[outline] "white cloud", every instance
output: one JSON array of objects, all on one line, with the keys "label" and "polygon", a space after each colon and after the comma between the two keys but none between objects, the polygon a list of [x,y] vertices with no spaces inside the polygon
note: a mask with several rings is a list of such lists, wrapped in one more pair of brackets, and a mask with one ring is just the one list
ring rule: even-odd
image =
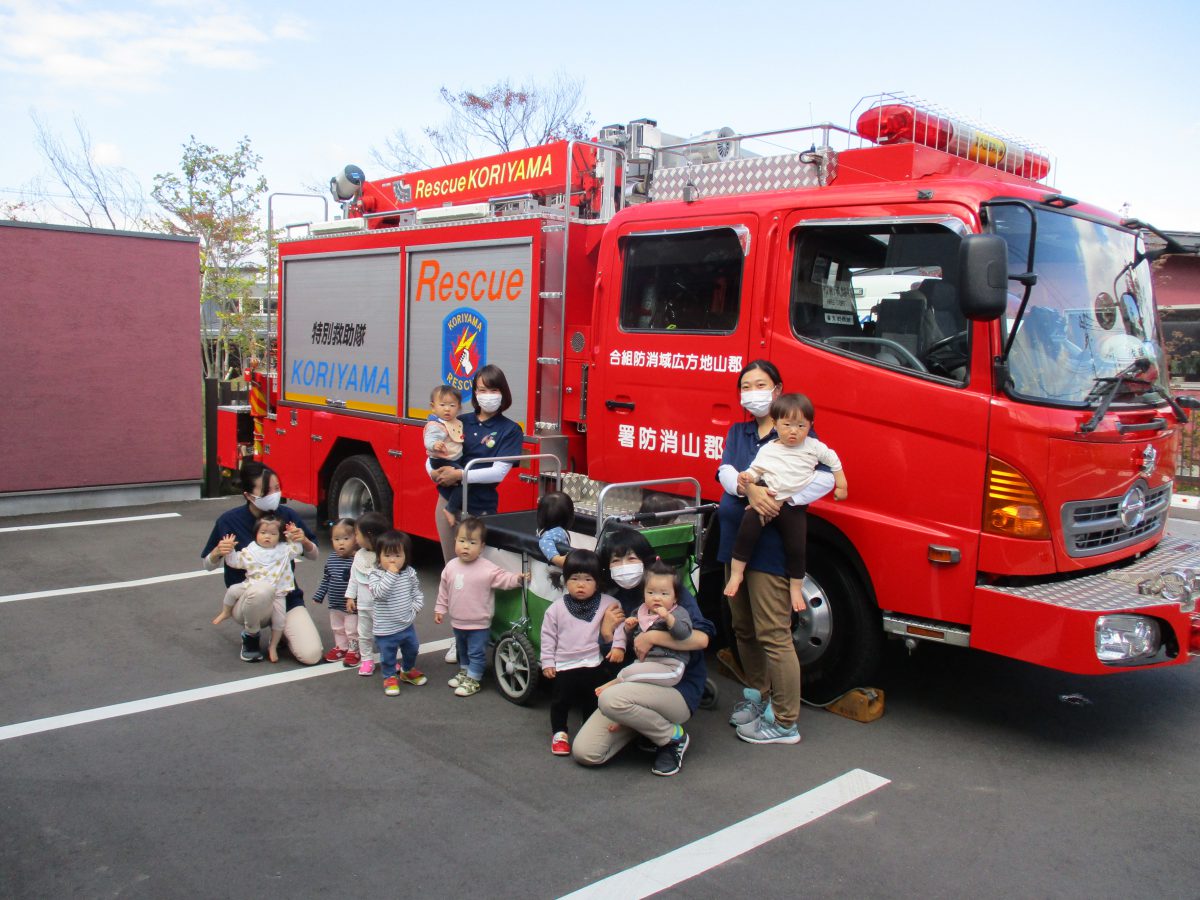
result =
[{"label": "white cloud", "polygon": [[265,66],[271,42],[304,39],[310,32],[304,21],[291,17],[272,22],[259,22],[260,15],[219,4],[202,9],[180,3],[160,2],[138,9],[101,9],[80,0],[54,0],[39,4],[21,0],[0,0],[0,70],[54,84],[141,93],[157,90],[164,75],[184,67],[247,70]]},{"label": "white cloud", "polygon": [[97,164],[101,166],[120,166],[123,158],[122,151],[118,145],[108,142],[95,142],[92,146],[92,160]]}]

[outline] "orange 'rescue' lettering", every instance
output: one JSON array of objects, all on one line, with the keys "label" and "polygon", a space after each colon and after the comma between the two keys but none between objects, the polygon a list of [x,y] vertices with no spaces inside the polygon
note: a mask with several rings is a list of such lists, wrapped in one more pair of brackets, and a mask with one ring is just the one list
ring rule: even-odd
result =
[{"label": "orange 'rescue' lettering", "polygon": [[515,301],[520,299],[524,286],[524,272],[520,269],[507,269],[487,270],[483,269],[465,270],[458,273],[443,272],[438,261],[434,259],[421,260],[418,270],[415,301],[470,301],[475,302],[504,300]]}]

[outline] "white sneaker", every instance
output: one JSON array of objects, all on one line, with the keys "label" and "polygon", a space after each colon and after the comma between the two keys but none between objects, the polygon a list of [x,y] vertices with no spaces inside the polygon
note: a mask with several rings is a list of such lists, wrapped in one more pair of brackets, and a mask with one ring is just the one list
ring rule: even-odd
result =
[{"label": "white sneaker", "polygon": [[452,644],[445,655],[445,663],[454,664],[458,662],[458,660],[456,644]]}]

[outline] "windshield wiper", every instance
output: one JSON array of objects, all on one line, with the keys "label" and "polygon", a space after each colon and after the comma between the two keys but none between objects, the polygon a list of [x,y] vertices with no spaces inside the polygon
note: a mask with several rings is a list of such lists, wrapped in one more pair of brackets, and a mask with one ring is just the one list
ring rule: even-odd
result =
[{"label": "windshield wiper", "polygon": [[[1079,426],[1079,433],[1091,433],[1098,427],[1121,388],[1136,385],[1146,389],[1154,388],[1154,384],[1143,377],[1150,369],[1153,363],[1148,358],[1138,358],[1115,376],[1101,376],[1094,379],[1093,386],[1084,401],[1090,406],[1095,404],[1095,409],[1090,419]],[[1167,398],[1176,414],[1184,416],[1181,421],[1186,421],[1186,415],[1171,398]]]}]

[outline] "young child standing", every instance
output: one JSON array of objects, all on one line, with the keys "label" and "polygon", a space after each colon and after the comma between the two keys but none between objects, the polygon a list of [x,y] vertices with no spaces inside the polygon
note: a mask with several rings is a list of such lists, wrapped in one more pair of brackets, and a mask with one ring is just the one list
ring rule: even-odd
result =
[{"label": "young child standing", "polygon": [[601,565],[599,557],[590,550],[572,550],[563,561],[564,594],[555,600],[545,613],[541,629],[541,665],[544,676],[553,681],[550,714],[552,736],[551,753],[563,756],[570,754],[568,716],[572,708],[580,709],[584,722],[597,707],[596,689],[605,679],[600,650],[600,628],[608,608],[618,605],[616,600],[601,593],[599,587]]},{"label": "young child standing", "polygon": [[[683,589],[679,573],[659,558],[645,569],[644,601],[614,634],[612,648],[608,657],[612,663],[623,663],[626,652],[639,634],[650,630],[667,631],[676,640],[686,640],[694,630],[690,614],[677,603]],[[595,689],[598,694],[608,687],[619,682],[641,682],[672,687],[680,682],[690,653],[656,646],[649,650],[644,659],[632,662],[619,671],[617,678]]]},{"label": "young child standing", "polygon": [[[424,600],[415,570],[411,565],[412,545],[408,535],[393,529],[381,534],[376,543],[377,566],[370,574],[369,585],[374,604],[374,638],[380,654],[380,664],[384,677],[384,693],[389,696],[399,695],[399,681],[418,686],[425,684],[428,678],[415,667],[420,644],[414,625],[416,615],[422,609]],[[401,654],[402,664],[397,666],[397,651]]]},{"label": "young child standing", "polygon": [[458,525],[455,542],[455,557],[448,562],[441,576],[435,610],[435,622],[440,624],[449,613],[455,639],[458,659],[467,663],[449,682],[456,696],[466,697],[478,693],[486,665],[486,653],[490,624],[494,608],[494,588],[510,589],[529,579],[529,573],[520,574],[508,571],[481,556],[486,536],[486,527],[481,519],[468,516]]},{"label": "young child standing", "polygon": [[539,549],[549,564],[562,568],[567,555],[561,550],[559,545],[570,545],[569,529],[573,526],[575,513],[573,501],[565,492],[557,491],[545,494],[538,502],[536,517]]},{"label": "young child standing", "polygon": [[233,607],[251,584],[264,581],[273,584],[275,597],[272,609],[271,636],[268,657],[272,663],[278,662],[278,646],[282,638],[286,615],[285,604],[286,595],[296,588],[292,564],[304,555],[301,544],[282,541],[283,522],[274,515],[265,514],[256,522],[254,542],[242,550],[233,549],[234,535],[226,535],[222,543],[228,542],[230,548],[223,559],[226,566],[247,570],[246,580],[229,588],[224,597],[221,611],[212,623],[216,625],[231,617]]},{"label": "young child standing", "polygon": [[[463,453],[463,427],[458,418],[462,401],[461,392],[443,383],[432,390],[430,399],[432,411],[423,432],[424,443],[431,467],[435,469],[446,466],[461,468],[460,460]],[[445,515],[452,525],[455,519],[455,510],[461,508],[462,489],[461,484],[446,488],[439,487],[439,491],[446,499]]]},{"label": "young child standing", "polygon": [[[783,540],[791,603],[794,611],[799,612],[806,608],[802,588],[806,569],[807,505],[825,494],[825,490],[812,487],[817,464],[827,464],[834,475],[833,495],[836,500],[845,499],[848,491],[847,480],[838,456],[830,447],[808,435],[815,415],[813,404],[807,396],[792,392],[776,398],[769,409],[778,437],[760,449],[748,469],[738,475],[738,486],[743,489],[753,483],[764,483],[782,503],[779,515],[774,520]],[[744,576],[744,572],[765,523],[760,515],[751,508],[746,508],[732,552],[730,577],[724,589],[724,596],[736,596]]]},{"label": "young child standing", "polygon": [[375,672],[374,619],[374,605],[369,583],[370,575],[377,565],[376,542],[381,535],[390,529],[391,525],[387,517],[379,512],[371,511],[362,516],[356,521],[355,536],[359,548],[354,556],[349,580],[346,591],[346,607],[348,612],[357,614],[358,640],[357,652],[349,651],[343,661],[343,665],[350,667],[358,666],[358,675],[370,676]]},{"label": "young child standing", "polygon": [[331,531],[332,551],[326,560],[321,581],[313,596],[314,602],[321,603],[328,599],[330,626],[336,645],[328,651],[323,659],[328,662],[344,661],[349,652],[358,653],[357,615],[346,612],[346,594],[351,573],[353,557],[357,549],[354,519],[342,518],[333,524]]}]

